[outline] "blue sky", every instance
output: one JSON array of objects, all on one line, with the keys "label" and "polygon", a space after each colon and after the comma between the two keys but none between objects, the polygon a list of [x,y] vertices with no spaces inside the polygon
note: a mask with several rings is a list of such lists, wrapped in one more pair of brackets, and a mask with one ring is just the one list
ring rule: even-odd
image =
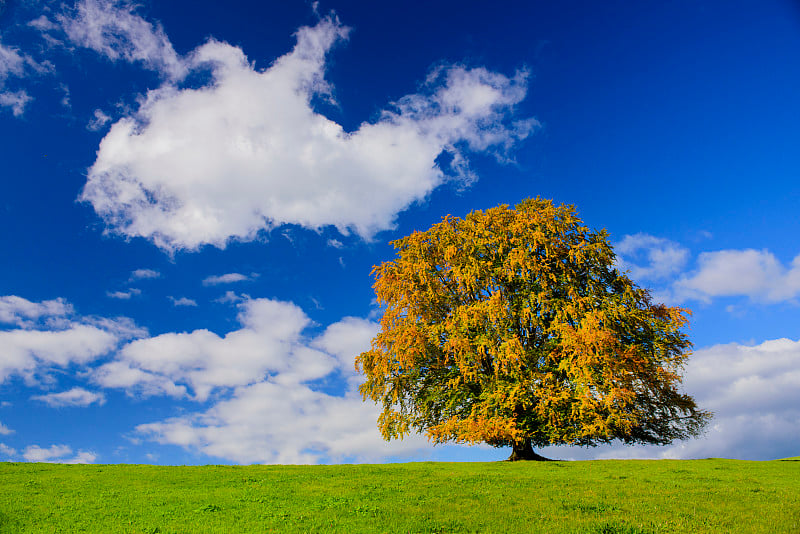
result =
[{"label": "blue sky", "polygon": [[561,458],[727,457],[762,460],[796,455],[800,427],[800,217],[800,134],[800,9],[795,2],[495,2],[376,3],[372,2],[242,2],[221,9],[217,2],[4,1],[0,15],[0,384],[0,460],[157,464],[362,462],[503,459],[510,451],[483,446],[432,446],[421,436],[385,444],[375,428],[376,408],[361,401],[352,362],[378,330],[370,267],[394,256],[389,242],[442,219],[537,195],[575,206],[588,226],[608,229],[622,268],[663,302],[693,309],[689,335],[696,347],[685,372],[684,389],[717,415],[703,438],[661,447],[548,448],[543,454]]}]

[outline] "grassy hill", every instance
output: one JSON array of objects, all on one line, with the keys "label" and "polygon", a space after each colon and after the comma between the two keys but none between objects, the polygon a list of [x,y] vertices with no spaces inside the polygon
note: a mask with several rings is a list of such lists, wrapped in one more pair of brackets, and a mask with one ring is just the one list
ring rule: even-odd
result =
[{"label": "grassy hill", "polygon": [[624,534],[723,532],[800,533],[800,458],[766,462],[712,459],[688,461],[604,461],[525,463],[420,463],[373,465],[303,466],[218,466],[172,467],[136,465],[74,465],[0,463],[0,533],[88,532],[109,533],[382,532],[515,532]]}]

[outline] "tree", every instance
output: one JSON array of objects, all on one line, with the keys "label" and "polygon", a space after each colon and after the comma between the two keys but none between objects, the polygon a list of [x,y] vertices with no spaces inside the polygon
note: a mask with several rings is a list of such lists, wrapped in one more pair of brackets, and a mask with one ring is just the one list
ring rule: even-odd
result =
[{"label": "tree", "polygon": [[463,219],[448,216],[425,232],[417,232],[393,242],[398,257],[373,268],[376,296],[383,309],[380,331],[372,341],[372,348],[356,357],[356,368],[366,376],[359,393],[384,407],[377,422],[384,439],[401,438],[413,430],[424,432],[435,444],[450,441],[514,447],[510,459],[542,459],[532,449],[551,444],[593,445],[619,440],[626,443],[662,444],[699,435],[712,414],[698,409],[693,398],[680,392],[681,372],[692,346],[683,331],[689,310],[653,303],[648,293],[615,268],[615,256],[605,231],[594,232],[585,227],[572,206],[554,206],[550,200],[527,199],[512,209],[506,205],[470,213]]}]

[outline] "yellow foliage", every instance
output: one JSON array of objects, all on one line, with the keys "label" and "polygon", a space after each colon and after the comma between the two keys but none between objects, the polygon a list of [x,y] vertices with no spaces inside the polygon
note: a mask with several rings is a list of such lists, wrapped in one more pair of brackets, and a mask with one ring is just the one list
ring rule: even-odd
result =
[{"label": "yellow foliage", "polygon": [[710,415],[697,409],[692,397],[679,393],[680,375],[691,345],[681,330],[687,323],[688,310],[651,303],[648,293],[614,268],[615,256],[604,231],[594,232],[585,227],[573,208],[537,198],[523,201],[513,209],[506,205],[470,213],[463,219],[448,216],[425,232],[416,232],[394,242],[398,257],[374,267],[376,297],[383,308],[380,333],[373,340],[372,349],[356,357],[356,368],[367,377],[360,394],[384,406],[377,425],[386,439],[401,437],[414,430],[426,432],[431,440],[508,445],[528,440],[539,446],[551,443],[589,444],[619,439],[629,442],[664,443],[698,433]]}]

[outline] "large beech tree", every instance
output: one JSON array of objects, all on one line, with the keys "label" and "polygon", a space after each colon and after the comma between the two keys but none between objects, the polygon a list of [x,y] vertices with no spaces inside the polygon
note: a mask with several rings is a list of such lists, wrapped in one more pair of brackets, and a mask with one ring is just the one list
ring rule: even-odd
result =
[{"label": "large beech tree", "polygon": [[450,441],[514,447],[511,459],[542,459],[532,449],[551,444],[592,445],[620,440],[626,443],[665,444],[699,434],[712,414],[699,409],[692,397],[680,392],[681,371],[692,346],[683,331],[689,310],[652,303],[649,294],[614,267],[615,256],[605,231],[589,231],[573,208],[537,198],[523,201],[513,209],[506,205],[469,214],[463,219],[448,216],[428,230],[394,241],[397,257],[374,268],[376,295],[384,309],[379,332],[372,342],[372,348],[356,357],[356,368],[366,376],[359,393],[384,407],[377,422],[384,439],[401,438],[413,430],[424,432],[435,444]]}]

